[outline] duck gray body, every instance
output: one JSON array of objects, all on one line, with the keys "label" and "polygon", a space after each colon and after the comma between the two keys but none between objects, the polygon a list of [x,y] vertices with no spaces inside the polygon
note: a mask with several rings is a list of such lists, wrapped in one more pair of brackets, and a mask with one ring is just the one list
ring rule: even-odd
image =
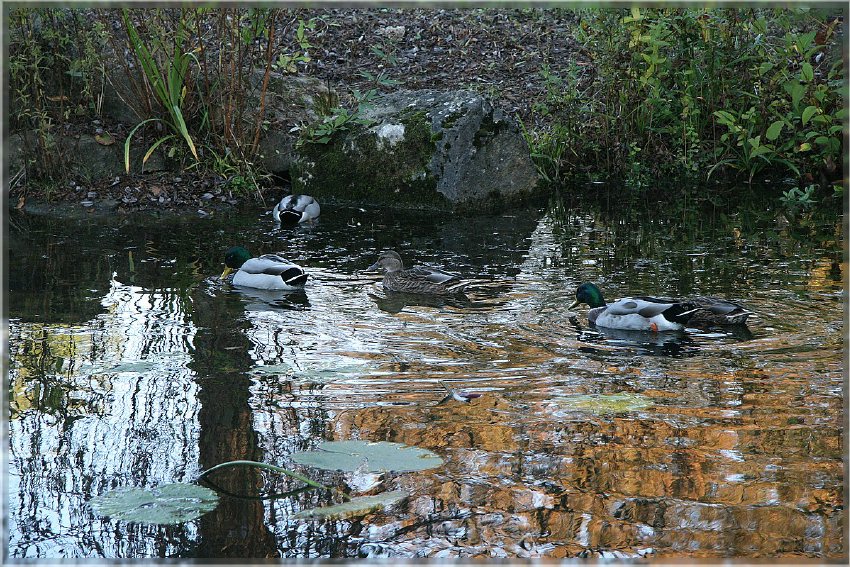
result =
[{"label": "duck gray body", "polygon": [[317,201],[313,197],[306,195],[287,195],[273,208],[272,215],[275,221],[282,224],[294,225],[303,222],[311,222],[320,216],[320,207]]},{"label": "duck gray body", "polygon": [[687,299],[669,299],[646,296],[627,297],[606,305],[601,293],[594,284],[584,283],[576,291],[576,301],[571,305],[570,309],[581,303],[587,303],[591,308],[588,312],[588,321],[598,326],[616,329],[661,331],[670,330],[681,330],[686,326],[702,328],[717,326],[744,325],[751,312],[731,301],[710,297],[699,297]]},{"label": "duck gray body", "polygon": [[400,255],[393,251],[383,251],[376,262],[366,270],[370,271],[379,270],[384,271],[383,286],[386,291],[419,294],[442,295],[450,295],[461,294],[466,282],[456,275],[429,267],[415,266],[405,270]]},{"label": "duck gray body", "polygon": [[240,246],[231,247],[226,253],[225,258],[226,267],[220,278],[225,279],[231,272],[236,271],[233,277],[233,285],[270,290],[293,290],[303,288],[307,280],[308,276],[301,267],[294,264],[279,254],[266,254],[256,258],[252,258],[247,250]]}]

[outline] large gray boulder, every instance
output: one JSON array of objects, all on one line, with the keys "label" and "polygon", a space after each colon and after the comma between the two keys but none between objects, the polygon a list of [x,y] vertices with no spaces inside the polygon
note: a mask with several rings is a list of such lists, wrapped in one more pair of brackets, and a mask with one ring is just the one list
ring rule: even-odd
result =
[{"label": "large gray boulder", "polygon": [[461,210],[495,210],[531,197],[537,186],[538,176],[527,145],[515,122],[477,93],[465,91],[445,92],[427,91],[402,91],[377,97],[361,115],[371,121],[368,125],[356,124],[335,134],[328,143],[303,143],[291,172],[293,191],[321,197]]}]

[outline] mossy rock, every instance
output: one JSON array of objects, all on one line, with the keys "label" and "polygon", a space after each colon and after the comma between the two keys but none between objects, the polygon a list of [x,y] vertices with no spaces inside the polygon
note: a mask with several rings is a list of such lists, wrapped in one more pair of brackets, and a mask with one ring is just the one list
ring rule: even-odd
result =
[{"label": "mossy rock", "polygon": [[294,192],[307,193],[326,200],[462,211],[494,212],[536,196],[537,174],[527,146],[515,123],[478,94],[465,91],[448,92],[432,91],[401,91],[376,98],[371,108],[362,114],[370,124],[355,124],[336,132],[325,145],[304,140],[290,171]]}]

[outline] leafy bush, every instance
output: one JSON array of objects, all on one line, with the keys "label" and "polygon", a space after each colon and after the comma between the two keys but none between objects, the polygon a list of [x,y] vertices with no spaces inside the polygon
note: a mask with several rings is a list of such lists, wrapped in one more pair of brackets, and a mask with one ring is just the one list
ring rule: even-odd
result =
[{"label": "leafy bush", "polygon": [[846,118],[842,97],[844,74],[842,57],[833,49],[837,20],[807,8],[782,9],[718,8],[709,9],[649,8],[581,10],[578,37],[593,62],[588,74],[572,69],[566,77],[553,76],[545,66],[542,71],[548,90],[547,103],[534,111],[554,115],[558,123],[551,131],[527,136],[542,172],[554,178],[602,169],[639,187],[662,175],[698,177],[722,172],[753,181],[755,176],[768,170],[811,180],[815,176],[833,177],[841,174],[842,126]]}]

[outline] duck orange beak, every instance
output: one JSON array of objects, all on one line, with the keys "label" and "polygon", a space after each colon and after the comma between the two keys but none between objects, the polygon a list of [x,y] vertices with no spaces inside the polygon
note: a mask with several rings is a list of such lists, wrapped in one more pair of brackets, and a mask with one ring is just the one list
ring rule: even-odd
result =
[{"label": "duck orange beak", "polygon": [[581,301],[577,300],[571,304],[568,308],[568,310],[571,310],[579,305],[580,305]]},{"label": "duck orange beak", "polygon": [[233,270],[231,267],[227,266],[224,270],[220,277],[222,280],[226,278]]}]

